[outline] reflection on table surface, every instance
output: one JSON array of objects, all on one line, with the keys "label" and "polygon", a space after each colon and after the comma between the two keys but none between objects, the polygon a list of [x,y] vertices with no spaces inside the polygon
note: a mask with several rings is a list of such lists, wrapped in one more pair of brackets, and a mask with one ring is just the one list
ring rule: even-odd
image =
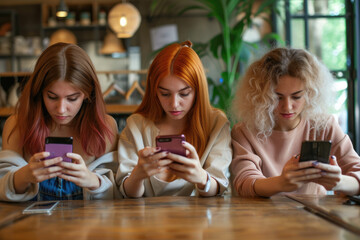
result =
[{"label": "reflection on table surface", "polygon": [[306,209],[313,213],[325,218],[351,231],[360,235],[360,206],[356,205],[350,206],[343,203],[347,202],[347,197],[340,197],[335,195],[331,196],[326,196],[320,197],[312,195],[296,195],[288,194],[287,196],[292,199],[304,205]]},{"label": "reflection on table surface", "polygon": [[[40,214],[27,216],[4,227],[0,228],[0,239],[74,239],[78,240],[87,239],[221,239],[328,239],[359,239],[356,235],[305,210],[302,204],[284,196],[275,196],[271,198],[254,198],[220,197],[205,198],[189,197],[161,197],[134,199],[126,199],[111,201],[62,201],[51,215]],[[8,215],[21,212],[29,203],[16,204],[0,202],[0,215],[2,219]],[[357,209],[357,205],[348,207]]]}]

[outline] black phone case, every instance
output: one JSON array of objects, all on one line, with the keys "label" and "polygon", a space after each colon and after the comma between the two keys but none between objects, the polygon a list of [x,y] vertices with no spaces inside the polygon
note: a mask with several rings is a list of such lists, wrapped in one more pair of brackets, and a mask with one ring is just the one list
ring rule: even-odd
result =
[{"label": "black phone case", "polygon": [[299,162],[316,160],[317,161],[324,163],[329,163],[329,158],[331,146],[331,142],[329,141],[304,141],[302,144],[300,158]]}]

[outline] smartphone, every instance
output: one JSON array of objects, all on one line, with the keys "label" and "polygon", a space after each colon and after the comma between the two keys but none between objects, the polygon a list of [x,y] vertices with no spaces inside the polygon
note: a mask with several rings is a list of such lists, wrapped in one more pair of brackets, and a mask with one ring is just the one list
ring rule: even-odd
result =
[{"label": "smartphone", "polygon": [[45,150],[46,152],[50,152],[50,156],[45,159],[49,159],[57,157],[62,157],[64,162],[72,162],[72,159],[66,157],[67,152],[68,153],[72,153],[73,147],[73,138],[71,137],[47,137],[45,140]]},{"label": "smartphone", "polygon": [[331,141],[304,141],[302,144],[299,162],[315,160],[324,163],[329,163],[329,159],[331,147]]},{"label": "smartphone", "polygon": [[52,210],[58,205],[59,201],[39,201],[41,202],[36,202],[32,204],[23,210],[23,214],[38,214],[40,213],[51,214]]},{"label": "smartphone", "polygon": [[156,146],[161,148],[161,151],[166,151],[183,156],[186,156],[186,150],[182,144],[183,141],[185,141],[185,137],[182,133],[181,135],[161,135],[156,137]]}]

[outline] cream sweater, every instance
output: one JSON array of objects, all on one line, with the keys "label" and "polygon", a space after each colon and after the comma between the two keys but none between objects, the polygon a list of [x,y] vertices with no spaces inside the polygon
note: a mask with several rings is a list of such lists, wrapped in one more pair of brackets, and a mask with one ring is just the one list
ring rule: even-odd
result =
[{"label": "cream sweater", "polygon": [[[127,124],[120,136],[118,149],[119,157],[119,168],[116,177],[116,181],[120,186],[120,192],[126,197],[123,187],[123,182],[131,173],[138,161],[138,157],[137,152],[147,146],[155,147],[155,138],[160,132],[153,122],[145,118],[139,114],[132,114],[127,120]],[[220,187],[219,195],[227,189],[229,183],[226,175],[232,156],[230,130],[230,126],[228,121],[224,114],[219,111],[214,111],[211,121],[211,127],[212,131],[205,150],[200,160],[203,167],[218,183]],[[172,182],[165,182],[153,176],[144,181],[145,192],[144,197],[172,195],[181,196],[188,196],[196,194],[195,185],[182,179],[178,179]]]},{"label": "cream sweater", "polygon": [[[17,202],[30,200],[37,195],[39,188],[39,184],[31,184],[25,193],[21,194],[17,194],[15,191],[13,181],[14,173],[19,169],[27,164],[27,161],[19,154],[13,151],[8,150],[0,151],[0,201],[8,201]],[[117,152],[116,151],[105,154],[87,165],[88,169],[93,172],[100,178],[100,187],[95,190],[90,190],[86,188],[83,188],[83,198],[87,200],[96,199],[112,199],[120,197],[118,190],[115,186],[114,173],[117,168]]]},{"label": "cream sweater", "polygon": [[[294,129],[290,131],[273,131],[272,135],[263,141],[257,139],[255,135],[246,128],[243,123],[238,123],[233,127],[232,132],[233,160],[231,166],[231,171],[234,177],[234,187],[240,196],[256,196],[253,186],[256,179],[271,177],[280,175],[285,164],[291,157],[300,153],[301,145],[304,140],[331,140],[332,143],[331,154],[337,156],[337,161],[342,170],[342,174],[354,176],[360,183],[360,157],[354,150],[350,138],[342,130],[334,118],[330,117],[324,130],[316,134],[312,128],[309,121],[301,120],[300,124]],[[323,186],[313,183],[307,183],[295,193],[314,194],[326,194],[326,190]]]}]

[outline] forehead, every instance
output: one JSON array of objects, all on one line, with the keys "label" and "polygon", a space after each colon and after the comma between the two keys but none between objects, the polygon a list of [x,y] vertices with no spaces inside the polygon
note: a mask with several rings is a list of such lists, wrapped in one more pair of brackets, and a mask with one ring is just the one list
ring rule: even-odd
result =
[{"label": "forehead", "polygon": [[44,89],[44,91],[50,91],[56,94],[59,93],[72,93],[79,92],[81,91],[72,84],[72,83],[62,80],[58,80],[56,81],[55,81]]},{"label": "forehead", "polygon": [[277,85],[275,89],[276,94],[277,93],[284,94],[289,94],[303,90],[304,90],[304,82],[300,79],[296,77],[292,77],[287,75],[280,77]]},{"label": "forehead", "polygon": [[159,81],[159,86],[160,88],[164,88],[168,90],[177,91],[181,89],[185,88],[189,86],[185,81],[178,77],[173,75],[168,75]]}]

